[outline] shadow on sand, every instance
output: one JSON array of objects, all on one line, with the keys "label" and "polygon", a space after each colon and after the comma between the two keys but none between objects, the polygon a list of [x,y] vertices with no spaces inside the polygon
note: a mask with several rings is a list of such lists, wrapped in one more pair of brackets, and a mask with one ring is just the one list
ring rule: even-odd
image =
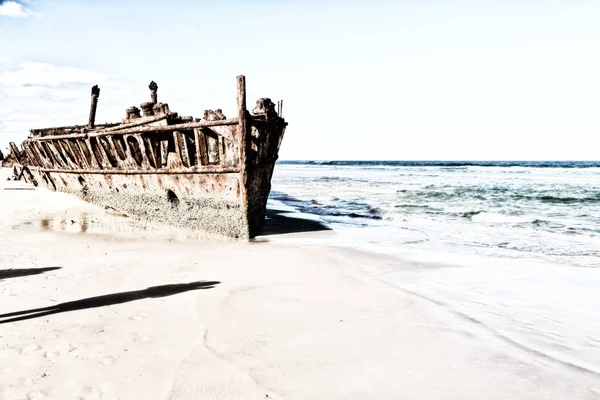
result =
[{"label": "shadow on sand", "polygon": [[4,269],[0,270],[0,282],[4,279],[12,278],[21,277],[32,275],[42,274],[43,273],[59,269],[62,267],[48,267],[44,268],[40,268],[18,269]]},{"label": "shadow on sand", "polygon": [[262,231],[259,236],[264,236],[282,234],[307,232],[322,231],[330,231],[331,229],[322,223],[312,220],[281,215],[287,212],[285,211],[267,209],[265,222],[263,226]]},{"label": "shadow on sand", "polygon": [[206,289],[210,289],[221,282],[216,281],[200,281],[191,283],[165,285],[150,287],[143,290],[134,291],[110,294],[101,296],[87,298],[58,304],[53,306],[2,314],[0,316],[0,324],[8,323],[41,317],[53,314],[79,310],[113,305],[148,298],[155,298],[169,296],[193,290]]}]

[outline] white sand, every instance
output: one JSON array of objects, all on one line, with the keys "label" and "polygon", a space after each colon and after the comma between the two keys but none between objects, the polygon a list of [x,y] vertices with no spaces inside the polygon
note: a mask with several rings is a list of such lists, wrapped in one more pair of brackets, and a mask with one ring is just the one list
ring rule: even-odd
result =
[{"label": "white sand", "polygon": [[[13,322],[2,322],[29,314],[0,317],[0,399],[191,399],[445,399],[600,399],[600,379],[592,370],[587,372],[506,341],[458,313],[413,293],[418,281],[390,284],[381,271],[411,272],[415,267],[392,257],[324,246],[334,238],[331,231],[301,234],[322,240],[323,246],[289,244],[284,240],[249,243],[211,242],[186,239],[181,231],[156,231],[70,197],[0,178],[0,315],[104,295],[126,293],[115,297],[63,305],[64,311]],[[189,283],[197,281],[221,281],[215,287],[187,291],[162,297],[127,294],[154,286]],[[20,269],[61,267],[34,275]]]}]

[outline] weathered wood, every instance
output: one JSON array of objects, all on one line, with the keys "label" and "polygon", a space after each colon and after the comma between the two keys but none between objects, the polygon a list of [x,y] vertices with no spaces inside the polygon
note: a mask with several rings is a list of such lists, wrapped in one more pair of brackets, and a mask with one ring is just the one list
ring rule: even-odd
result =
[{"label": "weathered wood", "polygon": [[216,164],[220,162],[219,147],[219,136],[212,130],[206,130],[205,135],[206,143],[207,147],[208,161],[209,164]]},{"label": "weathered wood", "polygon": [[55,155],[54,154],[51,150],[49,146],[49,143],[43,142],[42,141],[41,145],[45,155],[51,165],[63,166],[61,165],[59,161],[55,159]]},{"label": "weathered wood", "polygon": [[151,137],[142,136],[142,141],[147,161],[152,168],[158,168],[160,164],[160,160],[157,154],[157,150],[158,146],[155,143]]},{"label": "weathered wood", "polygon": [[[68,134],[73,135],[87,132],[89,129],[88,125],[71,125],[73,126],[55,127],[51,128],[35,129],[30,129],[30,133],[34,136],[54,136]],[[119,123],[105,123],[103,124],[95,124],[95,130],[101,130],[107,128],[122,125]]]},{"label": "weathered wood", "polygon": [[[35,165],[40,165],[41,167],[42,163],[41,161],[37,156],[37,154],[31,149],[29,144],[24,143],[23,146],[24,152],[26,156],[29,160],[33,161]],[[17,163],[21,164],[22,162],[16,159]],[[1,152],[0,153],[0,162],[2,161]]]},{"label": "weathered wood", "polygon": [[[84,139],[76,139],[75,141],[79,146],[81,150],[88,167],[93,167],[94,163],[92,159],[93,158],[90,149],[86,140]],[[41,147],[41,143],[39,142],[31,142],[36,144]]]},{"label": "weathered wood", "polygon": [[108,164],[105,159],[100,149],[100,145],[98,142],[97,138],[90,138],[88,141],[89,143],[93,158],[101,169],[103,169],[107,168]]},{"label": "weathered wood", "polygon": [[58,142],[51,142],[49,143],[48,144],[48,150],[52,153],[55,160],[58,164],[66,168],[68,168],[69,167],[65,160],[63,160],[64,156],[61,155],[57,147]]},{"label": "weathered wood", "polygon": [[142,121],[131,122],[133,123],[122,124],[118,126],[111,127],[93,132],[96,133],[114,132],[119,131],[130,128],[160,121],[166,119],[169,115],[163,114],[158,116],[148,117],[143,117],[139,119]]},{"label": "weathered wood", "polygon": [[[36,159],[41,162],[40,166],[45,167],[51,167],[52,165],[51,161],[47,156],[43,147],[41,143],[37,142],[28,142],[29,147],[30,147],[32,152],[36,155]],[[25,143],[24,141],[23,146],[25,146],[26,142]]]},{"label": "weathered wood", "polygon": [[140,142],[135,135],[127,135],[126,142],[130,155],[137,165],[137,166],[141,167],[144,162],[144,156],[141,149]]},{"label": "weathered wood", "polygon": [[14,142],[10,142],[9,144],[11,151],[11,153],[15,159],[18,163],[21,163],[22,156],[21,152],[18,148]]},{"label": "weathered wood", "polygon": [[166,169],[158,169],[146,170],[142,169],[136,170],[121,170],[117,169],[113,170],[99,170],[77,169],[68,170],[60,169],[39,168],[38,171],[43,172],[48,172],[72,174],[84,174],[127,175],[135,175],[142,174],[140,175],[159,174],[207,174],[230,173],[239,173],[240,169],[235,167],[231,168],[225,168],[218,166],[206,166],[204,167],[194,167],[187,169],[176,170]]},{"label": "weathered wood", "polygon": [[197,151],[198,163],[203,166],[208,165],[208,156],[206,143],[206,139],[204,134],[199,128],[194,130],[195,135],[196,147]]},{"label": "weathered wood", "polygon": [[168,140],[161,140],[159,145],[160,149],[160,165],[164,167],[167,166],[168,148]]},{"label": "weathered wood", "polygon": [[[78,134],[72,134],[49,136],[31,138],[30,140],[39,141],[51,141],[59,139],[82,138],[113,135],[117,134],[121,135],[125,134],[140,133],[151,133],[172,132],[178,130],[183,130],[219,126],[238,125],[238,118],[231,118],[231,119],[211,121],[195,122],[162,126],[142,127],[125,129],[115,132],[107,132],[103,131]],[[233,139],[225,134],[221,135],[230,139]]]},{"label": "weathered wood", "polygon": [[189,156],[189,152],[187,148],[187,144],[183,133],[176,130],[173,134],[175,142],[175,148],[182,162],[185,167],[190,167],[192,164]]},{"label": "weathered wood", "polygon": [[237,76],[237,94],[238,124],[239,145],[240,151],[240,184],[239,188],[242,200],[242,210],[245,216],[248,212],[248,201],[247,194],[248,190],[247,186],[248,182],[248,176],[247,171],[249,163],[249,159],[246,156],[246,151],[250,142],[250,135],[248,134],[247,123],[246,94],[246,88],[245,77],[240,75],[241,76]]},{"label": "weathered wood", "polygon": [[60,150],[61,154],[64,154],[66,161],[70,168],[77,168],[78,165],[67,143],[63,140],[56,142],[57,146]]}]

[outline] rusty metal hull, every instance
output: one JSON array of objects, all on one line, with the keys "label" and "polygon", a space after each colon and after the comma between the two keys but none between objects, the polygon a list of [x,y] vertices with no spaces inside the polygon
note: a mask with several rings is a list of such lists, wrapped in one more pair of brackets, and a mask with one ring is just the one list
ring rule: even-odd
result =
[{"label": "rusty metal hull", "polygon": [[238,117],[225,120],[221,112],[205,112],[205,120],[183,119],[171,113],[129,118],[121,124],[112,124],[93,129],[80,127],[54,128],[32,131],[34,135],[23,142],[20,160],[25,176],[35,184],[57,191],[73,194],[88,202],[115,209],[127,215],[144,220],[178,226],[238,238],[250,238],[259,233],[264,222],[272,174],[287,123],[261,98],[252,115],[245,109],[245,77],[238,77]]}]

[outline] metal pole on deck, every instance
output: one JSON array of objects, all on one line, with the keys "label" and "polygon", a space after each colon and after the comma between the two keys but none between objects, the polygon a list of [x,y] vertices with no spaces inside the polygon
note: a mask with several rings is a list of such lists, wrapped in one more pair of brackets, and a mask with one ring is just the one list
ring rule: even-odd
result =
[{"label": "metal pole on deck", "polygon": [[149,88],[151,91],[151,95],[152,103],[157,104],[157,91],[158,87],[156,83],[153,81],[151,81],[150,85],[149,83]]},{"label": "metal pole on deck", "polygon": [[91,90],[91,103],[88,123],[88,127],[91,129],[94,128],[97,105],[100,92],[100,88],[96,85],[94,85]]}]

